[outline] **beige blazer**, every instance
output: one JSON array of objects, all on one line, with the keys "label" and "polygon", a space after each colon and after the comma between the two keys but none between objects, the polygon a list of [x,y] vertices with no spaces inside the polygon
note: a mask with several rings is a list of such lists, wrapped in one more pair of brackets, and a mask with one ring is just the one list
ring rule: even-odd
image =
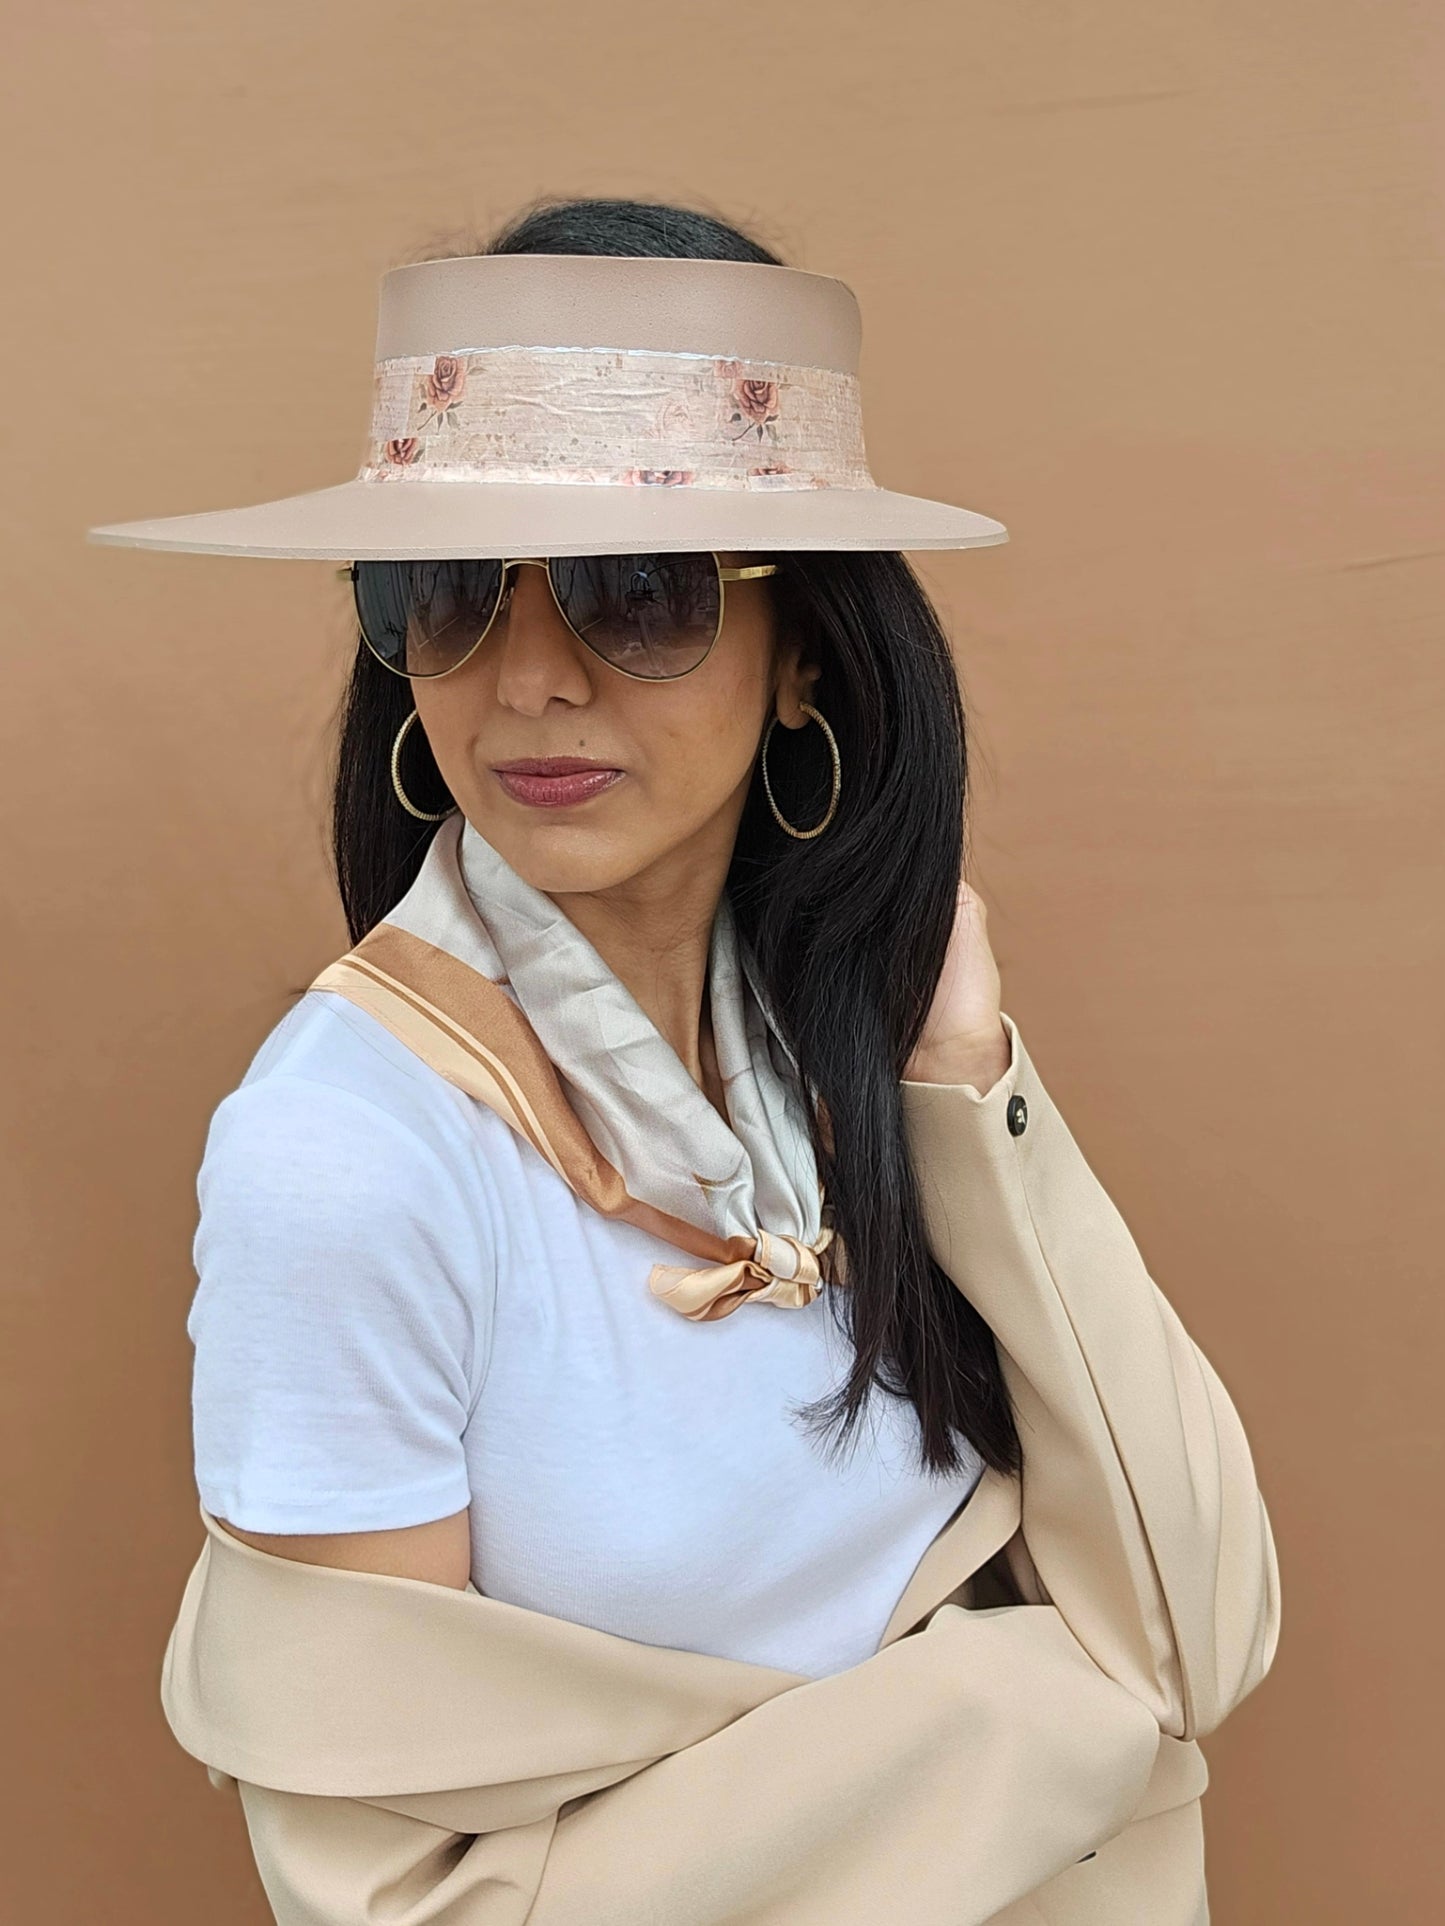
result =
[{"label": "beige blazer", "polygon": [[1270,1669],[1281,1623],[1277,1555],[1245,1434],[1227,1391],[1153,1281],[1131,1236],[1050,1098],[1010,1017],[1011,1064],[993,1089],[903,1083],[904,1121],[935,1257],[995,1331],[1025,1446],[1021,1480],[989,1471],[913,1570],[874,1657],[825,1679],[628,1640],[476,1593],[301,1564],[245,1547],[210,1519],[163,1663],[163,1704],[177,1740],[241,1798],[262,1882],[281,1926],[903,1926],[1203,1926],[1208,1919],[1200,1807],[1209,1772],[1199,1745]]}]

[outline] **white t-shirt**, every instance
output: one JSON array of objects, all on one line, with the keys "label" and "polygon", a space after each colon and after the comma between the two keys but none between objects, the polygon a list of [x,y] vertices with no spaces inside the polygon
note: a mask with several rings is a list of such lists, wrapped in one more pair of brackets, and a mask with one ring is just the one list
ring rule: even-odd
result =
[{"label": "white t-shirt", "polygon": [[470,1506],[473,1583],[488,1596],[634,1639],[825,1677],[869,1657],[925,1547],[976,1484],[983,1464],[968,1448],[963,1472],[944,1478],[919,1468],[913,1407],[875,1392],[847,1456],[831,1459],[790,1413],[840,1383],[850,1355],[826,1292],[804,1310],[748,1304],[724,1319],[695,1324],[648,1291],[651,1265],[696,1261],[637,1227],[606,1218],[576,1196],[538,1152],[340,995],[310,989],[274,1028],[211,1121],[197,1186],[194,1417],[197,1486],[207,1509],[245,1529],[285,1534],[416,1526]]}]

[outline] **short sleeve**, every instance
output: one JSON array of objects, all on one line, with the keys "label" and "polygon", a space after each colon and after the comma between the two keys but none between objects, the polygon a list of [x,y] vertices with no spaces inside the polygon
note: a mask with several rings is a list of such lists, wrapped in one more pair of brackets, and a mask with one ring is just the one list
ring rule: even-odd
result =
[{"label": "short sleeve", "polygon": [[365,1096],[319,1080],[277,1073],[235,1089],[213,1113],[197,1183],[200,1214],[193,1245],[197,1284],[187,1327],[194,1346],[193,1413],[197,1489],[207,1510],[245,1529],[283,1533],[382,1530],[429,1522],[465,1508],[470,1501],[464,1440],[489,1337],[482,1242],[458,1177],[418,1133]]}]

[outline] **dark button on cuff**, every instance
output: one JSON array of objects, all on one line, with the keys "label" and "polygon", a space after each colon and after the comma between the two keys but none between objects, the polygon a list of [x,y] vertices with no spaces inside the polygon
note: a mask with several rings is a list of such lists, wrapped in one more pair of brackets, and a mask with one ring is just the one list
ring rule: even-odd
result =
[{"label": "dark button on cuff", "polygon": [[1009,1101],[1006,1112],[1007,1125],[1010,1133],[1016,1137],[1022,1135],[1027,1125],[1027,1107],[1025,1099],[1016,1093]]}]

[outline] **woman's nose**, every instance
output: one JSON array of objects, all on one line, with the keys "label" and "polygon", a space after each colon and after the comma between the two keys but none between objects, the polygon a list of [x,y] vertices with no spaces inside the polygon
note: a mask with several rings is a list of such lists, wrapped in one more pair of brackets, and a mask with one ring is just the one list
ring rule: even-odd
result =
[{"label": "woman's nose", "polygon": [[582,658],[587,653],[559,612],[544,568],[521,562],[508,571],[506,598],[498,616],[498,659],[499,693],[509,699],[562,692],[583,700],[589,683]]},{"label": "woman's nose", "polygon": [[515,562],[508,570],[499,621],[506,632],[530,636],[550,625],[565,636],[570,634],[556,607],[545,568],[529,562]]}]

